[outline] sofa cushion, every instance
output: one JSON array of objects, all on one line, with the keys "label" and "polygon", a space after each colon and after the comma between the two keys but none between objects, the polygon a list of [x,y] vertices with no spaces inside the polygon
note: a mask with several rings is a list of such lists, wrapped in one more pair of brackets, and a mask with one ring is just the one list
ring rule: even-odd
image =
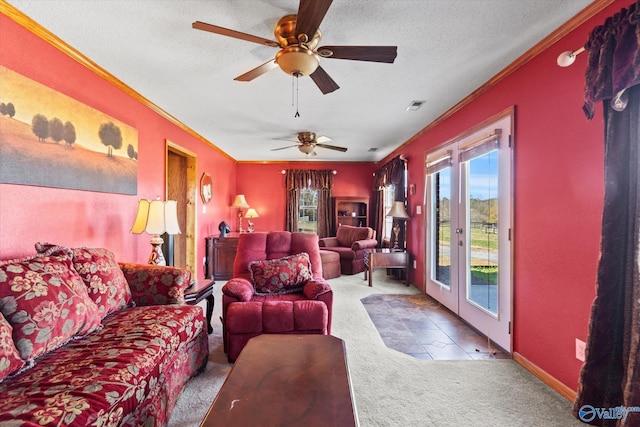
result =
[{"label": "sofa cushion", "polygon": [[20,355],[13,342],[12,335],[12,327],[1,313],[0,316],[0,382],[8,376],[16,372],[25,366],[25,362],[20,358]]},{"label": "sofa cushion", "polygon": [[99,328],[101,320],[97,306],[89,297],[84,283],[73,267],[70,253],[53,256],[40,255],[32,258],[0,261],[0,310],[13,328],[13,339],[22,359],[28,362],[62,345],[73,338],[85,335]]},{"label": "sofa cushion", "polygon": [[[97,305],[102,319],[107,315],[126,307],[131,303],[131,292],[128,284],[112,252],[103,248],[91,248],[81,247],[71,249],[73,257],[73,264],[75,269],[79,274],[87,287],[89,296]],[[55,255],[70,249],[67,247],[39,242],[34,245],[38,252]]]},{"label": "sofa cushion", "polygon": [[305,252],[276,259],[253,261],[248,265],[255,288],[255,293],[259,295],[273,295],[300,292],[308,281],[312,278],[311,266],[309,255]]}]

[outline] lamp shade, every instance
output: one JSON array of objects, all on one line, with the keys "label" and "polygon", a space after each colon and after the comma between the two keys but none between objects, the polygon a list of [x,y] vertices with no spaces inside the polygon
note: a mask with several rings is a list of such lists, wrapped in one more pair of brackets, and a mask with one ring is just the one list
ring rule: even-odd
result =
[{"label": "lamp shade", "polygon": [[259,217],[258,213],[257,212],[254,208],[249,208],[246,213],[245,216],[245,218],[255,218]]},{"label": "lamp shade", "polygon": [[404,205],[405,204],[401,201],[395,201],[392,206],[390,210],[386,215],[386,216],[390,216],[396,218],[409,218],[409,216],[406,211]]},{"label": "lamp shade", "polygon": [[165,233],[172,235],[175,234],[180,234],[180,229],[177,216],[177,201],[172,200],[164,201],[158,199],[151,201],[142,198],[139,202],[136,217],[130,232],[136,234],[140,234],[144,232],[154,235],[159,235]]},{"label": "lamp shade", "polygon": [[237,208],[248,208],[250,207],[246,200],[244,195],[242,194],[238,194],[240,195],[236,195],[234,200],[231,206]]}]

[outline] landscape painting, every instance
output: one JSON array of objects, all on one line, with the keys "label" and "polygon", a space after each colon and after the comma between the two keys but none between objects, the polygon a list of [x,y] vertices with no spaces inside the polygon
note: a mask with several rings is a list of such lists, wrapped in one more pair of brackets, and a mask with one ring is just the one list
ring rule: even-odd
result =
[{"label": "landscape painting", "polygon": [[110,117],[95,109],[4,67],[0,66],[0,80],[2,84],[0,95],[0,183],[62,188],[133,195],[137,194],[137,173],[138,137],[136,129]]}]

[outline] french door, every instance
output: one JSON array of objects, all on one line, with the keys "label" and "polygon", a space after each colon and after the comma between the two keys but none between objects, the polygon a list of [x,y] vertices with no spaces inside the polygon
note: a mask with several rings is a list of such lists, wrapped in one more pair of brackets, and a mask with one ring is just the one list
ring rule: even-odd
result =
[{"label": "french door", "polygon": [[495,342],[504,349],[511,352],[512,276],[511,270],[512,258],[511,231],[512,205],[511,140],[512,118],[509,114],[468,135],[455,140],[438,150],[427,154],[425,196],[427,293]]}]

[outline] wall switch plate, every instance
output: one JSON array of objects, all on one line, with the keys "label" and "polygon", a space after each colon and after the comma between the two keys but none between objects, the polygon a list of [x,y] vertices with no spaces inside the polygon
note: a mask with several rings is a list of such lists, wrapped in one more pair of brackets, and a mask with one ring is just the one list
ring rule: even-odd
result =
[{"label": "wall switch plate", "polygon": [[420,215],[421,213],[421,205],[417,205],[416,208],[416,215]]},{"label": "wall switch plate", "polygon": [[576,358],[584,363],[585,359],[585,355],[586,343],[580,339],[576,339]]},{"label": "wall switch plate", "polygon": [[417,260],[413,260],[413,269],[417,269]]}]

